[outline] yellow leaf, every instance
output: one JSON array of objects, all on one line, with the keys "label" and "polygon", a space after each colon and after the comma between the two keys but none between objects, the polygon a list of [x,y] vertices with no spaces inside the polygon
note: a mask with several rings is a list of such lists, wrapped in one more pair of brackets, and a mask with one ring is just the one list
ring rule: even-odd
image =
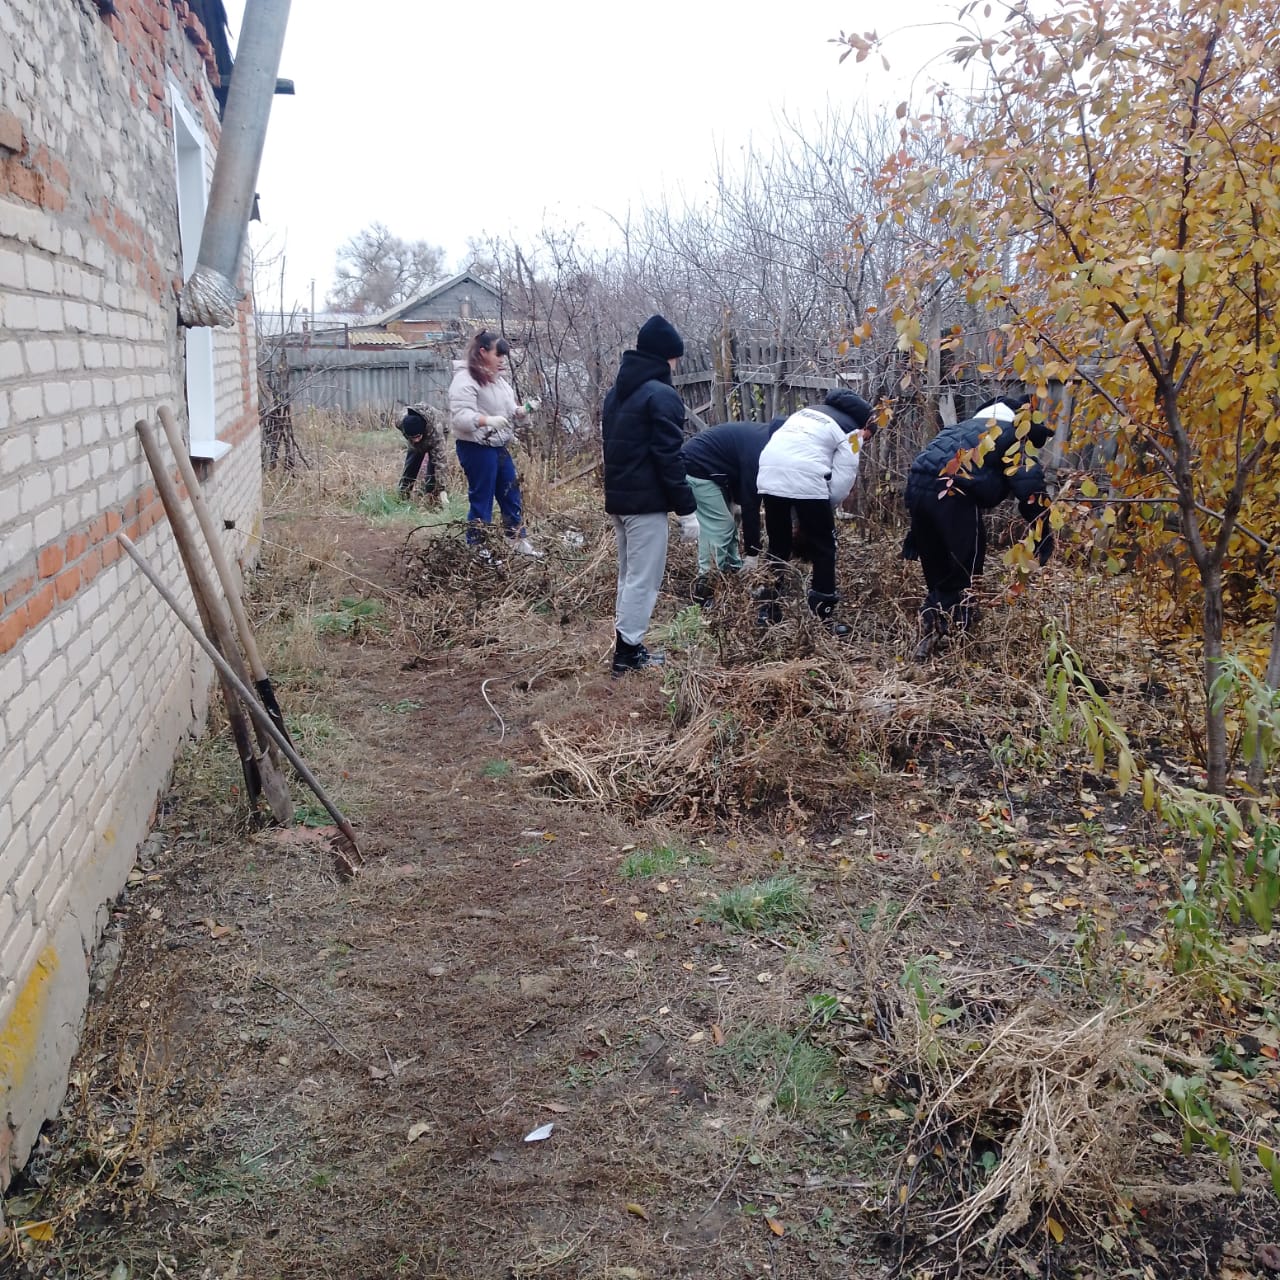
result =
[{"label": "yellow leaf", "polygon": [[766,1215],[766,1222],[771,1232],[776,1236],[780,1237],[784,1235],[785,1231],[784,1225],[777,1219]]},{"label": "yellow leaf", "polygon": [[1064,1241],[1065,1233],[1064,1228],[1057,1220],[1050,1216],[1046,1218],[1045,1223],[1047,1229],[1056,1243],[1060,1244]]},{"label": "yellow leaf", "polygon": [[649,1217],[644,1207],[635,1202],[627,1202],[625,1206],[627,1212],[632,1215],[637,1217],[644,1221],[649,1222]]},{"label": "yellow leaf", "polygon": [[18,1225],[17,1230],[25,1234],[32,1239],[42,1242],[51,1242],[54,1238],[54,1228],[52,1223],[46,1220],[28,1222]]},{"label": "yellow leaf", "polygon": [[644,923],[648,918],[648,913],[641,910],[634,910],[634,918],[639,922]]}]

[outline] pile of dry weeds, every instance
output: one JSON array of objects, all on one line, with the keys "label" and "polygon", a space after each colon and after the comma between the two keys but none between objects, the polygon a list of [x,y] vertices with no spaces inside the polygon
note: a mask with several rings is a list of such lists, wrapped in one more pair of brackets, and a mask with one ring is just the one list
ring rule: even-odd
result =
[{"label": "pile of dry weeds", "polygon": [[914,1106],[914,1122],[885,1206],[895,1223],[904,1262],[913,1251],[932,1259],[953,1258],[947,1274],[968,1274],[976,1253],[990,1258],[999,1248],[1017,1252],[1027,1240],[1101,1235],[1097,1224],[1133,1194],[1170,1050],[1161,1040],[1164,1029],[1181,1025],[1186,1015],[1185,992],[1173,983],[1135,997],[1114,990],[1105,1003],[1066,989],[1048,993],[1040,966],[964,972],[928,957],[906,963],[894,993],[876,1000],[880,1031],[891,1049],[902,1106]]},{"label": "pile of dry weeds", "polygon": [[544,759],[526,769],[526,775],[551,795],[567,800],[592,802],[638,816],[665,814],[689,820],[761,817],[791,820],[852,803],[869,789],[886,761],[910,754],[917,736],[954,722],[955,708],[941,683],[914,683],[854,658],[832,643],[825,652],[783,660],[724,667],[695,652],[671,663],[665,681],[669,720],[602,732],[598,725],[578,723],[564,729],[542,721],[536,724]]}]

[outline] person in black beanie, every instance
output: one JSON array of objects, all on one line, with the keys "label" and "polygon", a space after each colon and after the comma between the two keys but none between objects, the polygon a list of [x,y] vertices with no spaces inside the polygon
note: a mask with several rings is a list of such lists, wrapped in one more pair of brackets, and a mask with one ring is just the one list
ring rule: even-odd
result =
[{"label": "person in black beanie", "polygon": [[617,536],[618,566],[613,674],[618,676],[663,662],[661,653],[650,653],[643,644],[665,570],[668,539],[668,511],[678,515],[682,541],[697,540],[696,500],[687,480],[680,451],[684,436],[685,408],[672,383],[672,375],[685,346],[678,332],[664,317],[654,314],[640,328],[635,349],[624,352],[615,384],[605,396],[602,415],[605,503]]},{"label": "person in black beanie", "polygon": [[[871,404],[850,390],[841,388],[829,392],[820,405],[807,407],[794,413],[771,435],[760,456],[756,486],[763,497],[769,556],[778,578],[777,591],[785,590],[786,566],[794,554],[793,521],[806,542],[813,567],[808,606],[834,636],[848,635],[850,628],[832,618],[838,600],[835,575],[836,541],[834,510],[849,495],[858,474],[861,448],[874,436]],[[781,610],[775,597],[761,608],[760,621],[765,624],[781,620]]]},{"label": "person in black beanie", "polygon": [[[903,548],[903,559],[919,559],[928,592],[920,609],[921,633],[914,660],[924,661],[953,630],[967,631],[975,620],[976,610],[968,598],[974,578],[983,572],[986,538],[983,513],[1011,496],[1018,498],[1020,515],[1037,531],[1036,554],[1042,565],[1048,562],[1055,543],[1045,515],[1048,502],[1045,474],[1036,453],[1050,439],[1050,427],[1029,414],[1030,396],[1002,397],[980,408],[970,419],[943,428],[911,464],[904,496],[910,516],[910,530]],[[993,442],[979,457],[979,446],[986,437]]]},{"label": "person in black beanie", "polygon": [[425,462],[426,470],[422,480],[422,492],[427,495],[438,495],[442,505],[448,502],[448,494],[443,490],[441,473],[444,459],[444,433],[439,414],[433,407],[425,404],[408,405],[398,427],[407,442],[405,461],[398,488],[401,500],[408,500]]}]

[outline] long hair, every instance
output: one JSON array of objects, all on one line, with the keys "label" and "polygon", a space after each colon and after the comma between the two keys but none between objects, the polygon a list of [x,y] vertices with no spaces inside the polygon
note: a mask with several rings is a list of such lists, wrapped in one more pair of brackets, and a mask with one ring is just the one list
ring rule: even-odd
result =
[{"label": "long hair", "polygon": [[496,343],[498,355],[504,357],[509,354],[510,347],[506,340],[483,329],[471,339],[466,357],[468,370],[477,383],[487,384],[493,381],[493,374],[482,365],[480,357],[481,352],[488,352]]}]

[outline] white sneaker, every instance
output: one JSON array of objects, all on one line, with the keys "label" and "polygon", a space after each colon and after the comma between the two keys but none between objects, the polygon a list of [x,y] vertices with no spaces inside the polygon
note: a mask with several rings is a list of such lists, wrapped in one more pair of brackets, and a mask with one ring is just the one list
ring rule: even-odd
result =
[{"label": "white sneaker", "polygon": [[525,537],[518,540],[514,545],[514,551],[518,554],[533,558],[544,558],[545,552],[536,549],[528,538]]}]

